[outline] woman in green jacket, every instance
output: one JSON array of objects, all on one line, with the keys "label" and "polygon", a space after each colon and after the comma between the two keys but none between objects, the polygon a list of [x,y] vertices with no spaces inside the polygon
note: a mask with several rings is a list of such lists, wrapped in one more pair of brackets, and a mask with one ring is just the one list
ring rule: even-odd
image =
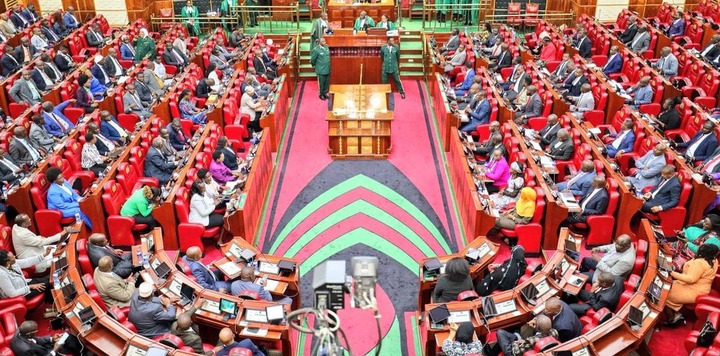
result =
[{"label": "woman in green jacket", "polygon": [[160,200],[161,192],[159,188],[145,185],[140,189],[136,190],[126,201],[123,205],[120,214],[127,217],[133,217],[136,224],[147,224],[147,229],[143,232],[146,233],[151,231],[159,224],[152,215],[153,209]]},{"label": "woman in green jacket", "polygon": [[709,214],[701,221],[695,224],[688,226],[678,233],[677,237],[685,242],[688,249],[690,249],[693,253],[697,253],[699,246],[703,244],[711,244],[720,248],[720,240],[718,237],[718,228],[720,228],[720,216],[713,214]]},{"label": "woman in green jacket", "polygon": [[134,40],[135,53],[134,62],[138,63],[147,58],[154,60],[155,56],[155,41],[149,35],[147,29],[141,27],[140,33]]},{"label": "woman in green jacket", "polygon": [[198,19],[199,15],[199,11],[197,7],[193,5],[192,0],[188,0],[185,7],[182,8],[181,13],[181,18],[186,19],[186,26],[191,36],[200,36],[199,21]]}]

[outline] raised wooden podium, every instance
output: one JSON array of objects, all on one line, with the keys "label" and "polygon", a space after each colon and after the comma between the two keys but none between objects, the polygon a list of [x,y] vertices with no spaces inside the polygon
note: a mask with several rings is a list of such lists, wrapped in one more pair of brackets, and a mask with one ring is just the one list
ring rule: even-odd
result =
[{"label": "raised wooden podium", "polygon": [[327,113],[329,136],[329,142],[328,153],[335,159],[386,159],[391,151],[391,124],[393,117],[393,113],[387,110],[388,95],[391,91],[390,85],[386,84],[374,85],[330,85],[330,91],[333,95],[333,109]]}]

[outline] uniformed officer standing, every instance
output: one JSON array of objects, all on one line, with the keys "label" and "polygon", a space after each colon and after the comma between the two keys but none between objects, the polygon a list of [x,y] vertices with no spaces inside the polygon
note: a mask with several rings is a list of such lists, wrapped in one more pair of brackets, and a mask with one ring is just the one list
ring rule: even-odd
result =
[{"label": "uniformed officer standing", "polygon": [[325,38],[321,37],[317,46],[311,51],[311,64],[313,67],[317,76],[319,85],[319,98],[322,100],[326,100],[329,89],[330,73],[331,64],[330,61],[330,54]]},{"label": "uniformed officer standing", "polygon": [[405,99],[405,92],[399,76],[399,63],[400,55],[398,46],[394,44],[394,38],[389,36],[387,44],[381,47],[380,54],[383,62],[382,67],[382,75],[381,77],[383,85],[388,83],[388,75],[392,76],[398,88],[402,99]]}]

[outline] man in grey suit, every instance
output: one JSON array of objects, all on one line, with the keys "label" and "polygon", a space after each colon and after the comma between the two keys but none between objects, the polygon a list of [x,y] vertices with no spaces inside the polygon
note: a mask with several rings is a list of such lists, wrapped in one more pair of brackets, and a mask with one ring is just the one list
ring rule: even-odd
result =
[{"label": "man in grey suit", "polygon": [[30,166],[42,159],[44,152],[41,152],[41,148],[30,141],[26,129],[22,126],[16,126],[13,132],[13,137],[9,145],[9,152],[11,156],[18,164]]},{"label": "man in grey suit", "polygon": [[573,142],[567,130],[565,129],[560,129],[555,140],[546,148],[546,156],[547,156],[555,160],[570,160],[574,152],[574,147]]},{"label": "man in grey suit", "polygon": [[293,302],[290,297],[283,297],[277,300],[273,300],[273,298],[269,291],[264,288],[264,284],[258,284],[254,283],[255,277],[255,271],[253,267],[247,266],[241,270],[240,280],[236,281],[231,284],[231,294],[236,296],[241,294],[244,290],[250,290],[258,293],[261,299],[272,302],[273,301],[289,304]]},{"label": "man in grey suit", "polygon": [[666,78],[677,75],[678,69],[678,61],[674,54],[672,54],[671,48],[666,46],[662,48],[661,52],[661,56],[658,60],[653,66],[655,68],[659,70],[662,75]]},{"label": "man in grey suit", "polygon": [[447,52],[456,50],[459,47],[460,43],[459,30],[460,29],[456,28],[452,30],[451,36],[441,51],[443,54]]},{"label": "man in grey suit", "polygon": [[631,273],[636,257],[636,252],[629,235],[624,234],[617,237],[615,243],[593,248],[591,257],[584,257],[581,262],[580,272],[589,276],[588,281],[592,281],[592,284],[597,284],[600,273],[595,272],[608,272],[615,276],[627,277]]},{"label": "man in grey suit", "polygon": [[149,177],[154,177],[158,179],[161,185],[167,184],[172,178],[173,172],[177,166],[177,164],[171,161],[169,157],[165,157],[162,153],[162,148],[165,140],[160,137],[156,137],[152,142],[152,146],[148,151],[145,159],[144,172],[144,176]]},{"label": "man in grey suit", "polygon": [[641,104],[642,105],[651,103],[654,95],[652,87],[649,85],[650,81],[650,76],[643,76],[638,82],[635,86],[630,88],[627,92],[631,97],[631,99],[625,101],[633,108],[637,110]]},{"label": "man in grey suit", "polygon": [[648,30],[647,25],[643,25],[639,27],[637,32],[632,40],[628,44],[630,48],[634,53],[639,54],[647,50],[648,50],[651,38],[650,32]]},{"label": "man in grey suit", "polygon": [[45,129],[44,124],[45,120],[42,115],[34,115],[33,118],[33,123],[31,126],[29,134],[31,142],[47,151],[52,151],[55,144],[61,140],[53,136]]},{"label": "man in grey suit", "polygon": [[138,72],[135,76],[135,81],[133,82],[136,91],[141,100],[149,106],[154,104],[158,97],[145,83],[144,79],[145,77],[143,72]]},{"label": "man in grey suit", "polygon": [[649,151],[642,157],[635,162],[635,166],[638,170],[634,176],[628,177],[628,181],[633,185],[639,194],[644,188],[657,185],[661,179],[661,170],[666,164],[665,153],[668,147],[663,143],[659,143],[650,151]]},{"label": "man in grey suit", "polygon": [[127,85],[125,94],[123,96],[123,105],[125,113],[130,113],[135,114],[142,119],[146,119],[153,115],[149,108],[149,103],[143,101],[138,94],[135,88],[134,84]]},{"label": "man in grey suit", "polygon": [[30,107],[42,101],[42,94],[35,84],[31,77],[31,70],[23,70],[21,78],[15,81],[9,92],[10,95],[14,102],[21,104],[27,103]]},{"label": "man in grey suit", "polygon": [[572,97],[572,99],[576,104],[569,106],[573,116],[582,119],[584,116],[584,112],[594,110],[595,106],[594,96],[591,92],[591,85],[587,83],[582,85],[580,95],[576,97]]},{"label": "man in grey suit", "polygon": [[138,334],[150,338],[167,333],[171,331],[170,326],[176,319],[176,309],[171,300],[164,296],[154,297],[154,287],[151,283],[143,282],[132,297],[130,307],[128,314],[128,319],[136,328]]},{"label": "man in grey suit", "polygon": [[165,91],[164,87],[164,83],[163,79],[158,77],[154,71],[156,63],[149,61],[143,73],[143,81],[152,92],[159,97],[163,95]]},{"label": "man in grey suit", "polygon": [[529,98],[525,106],[515,113],[515,122],[518,124],[526,124],[529,118],[541,116],[543,108],[543,104],[542,100],[537,92],[537,88],[535,85],[531,85],[526,88],[526,92]]},{"label": "man in grey suit", "polygon": [[584,160],[581,165],[581,169],[574,176],[570,177],[567,181],[559,183],[556,186],[557,191],[569,191],[576,196],[586,196],[592,185],[592,181],[597,175],[594,164],[591,160]]}]

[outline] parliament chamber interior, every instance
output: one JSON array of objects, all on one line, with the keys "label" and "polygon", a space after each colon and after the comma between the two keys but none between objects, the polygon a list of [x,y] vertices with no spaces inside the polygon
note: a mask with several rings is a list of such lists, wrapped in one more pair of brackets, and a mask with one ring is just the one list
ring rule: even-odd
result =
[{"label": "parliament chamber interior", "polygon": [[17,355],[233,355],[237,356],[302,355],[570,355],[720,355],[720,142],[720,4],[714,0],[661,1],[351,0],[123,0],[4,0],[0,9],[0,356]]}]

